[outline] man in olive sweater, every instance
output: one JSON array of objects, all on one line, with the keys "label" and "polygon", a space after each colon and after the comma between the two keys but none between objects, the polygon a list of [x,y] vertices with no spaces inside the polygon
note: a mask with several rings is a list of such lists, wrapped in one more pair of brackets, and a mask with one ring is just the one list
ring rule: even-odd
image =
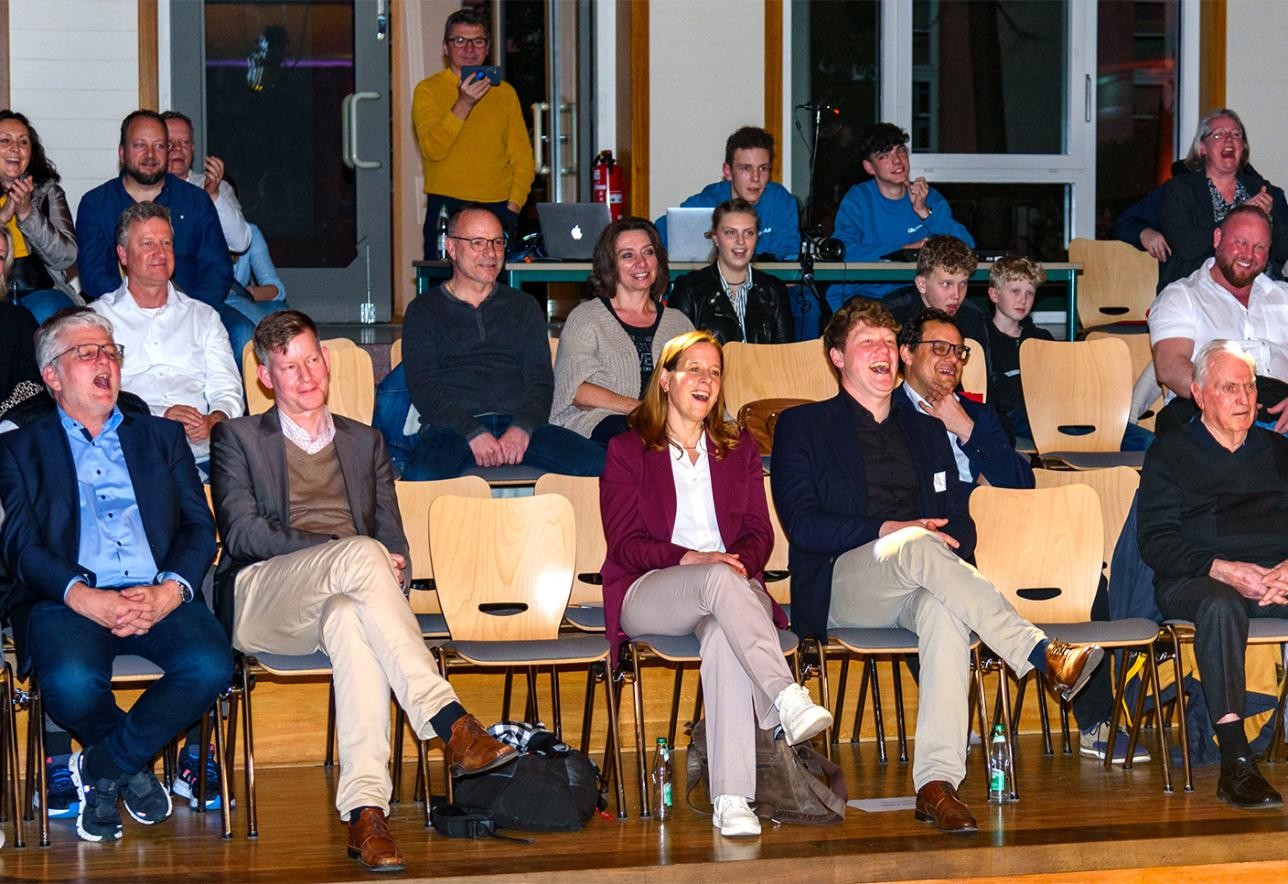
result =
[{"label": "man in olive sweater", "polygon": [[1278,807],[1283,800],[1257,770],[1245,733],[1245,651],[1250,617],[1288,617],[1288,439],[1254,424],[1257,414],[1254,360],[1235,342],[1219,339],[1202,346],[1195,359],[1191,393],[1200,413],[1182,426],[1160,436],[1146,454],[1138,499],[1138,540],[1143,559],[1155,572],[1156,601],[1163,616],[1195,622],[1195,653],[1205,698],[1222,757],[1217,797],[1239,808]]},{"label": "man in olive sweater", "polygon": [[553,374],[544,315],[531,295],[496,283],[503,262],[504,240],[499,219],[486,207],[466,206],[449,220],[447,250],[454,269],[450,280],[416,297],[407,310],[404,323],[404,362],[409,392],[422,424],[419,436],[403,470],[404,480],[431,480],[456,477],[472,468],[521,464],[545,471],[584,476],[600,475],[604,464],[604,448],[577,434],[548,423],[553,396]]}]

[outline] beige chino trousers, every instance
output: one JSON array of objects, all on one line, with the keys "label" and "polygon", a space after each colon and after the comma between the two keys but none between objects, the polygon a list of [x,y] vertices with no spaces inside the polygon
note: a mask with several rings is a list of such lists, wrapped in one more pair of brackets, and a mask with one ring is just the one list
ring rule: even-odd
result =
[{"label": "beige chino trousers", "polygon": [[357,807],[374,806],[388,813],[392,785],[388,767],[390,752],[390,691],[405,710],[415,733],[423,739],[434,737],[430,718],[458,697],[440,674],[393,572],[388,550],[379,542],[367,536],[355,536],[255,563],[241,571],[236,578],[233,644],[239,651],[306,655],[322,649],[332,661],[340,769],[335,805],[344,819]]}]

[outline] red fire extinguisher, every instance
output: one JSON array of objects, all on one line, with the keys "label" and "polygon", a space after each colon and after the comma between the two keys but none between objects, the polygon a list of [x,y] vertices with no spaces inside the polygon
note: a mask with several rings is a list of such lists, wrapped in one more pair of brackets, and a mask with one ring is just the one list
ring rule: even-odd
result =
[{"label": "red fire extinguisher", "polygon": [[592,165],[592,178],[593,182],[592,201],[605,203],[609,206],[611,221],[617,221],[625,215],[624,192],[624,179],[622,167],[615,161],[611,150],[605,149],[597,155]]}]

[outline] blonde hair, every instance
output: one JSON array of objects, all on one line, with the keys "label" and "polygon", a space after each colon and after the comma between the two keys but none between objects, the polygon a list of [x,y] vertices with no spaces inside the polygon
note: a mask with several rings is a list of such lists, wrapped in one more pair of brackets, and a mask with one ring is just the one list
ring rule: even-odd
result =
[{"label": "blonde hair", "polygon": [[[708,343],[716,348],[723,369],[723,350],[718,340],[707,331],[698,330],[684,333],[673,338],[664,345],[658,362],[650,378],[640,405],[628,415],[628,426],[640,435],[648,450],[663,450],[672,444],[667,433],[666,420],[670,403],[661,388],[661,371],[674,372],[685,352],[697,344]],[[740,432],[736,424],[724,420],[723,384],[703,423],[708,438],[715,447],[717,459],[722,459],[728,451],[739,444]]]},{"label": "blonde hair", "polygon": [[994,288],[999,288],[1006,282],[1022,280],[1030,283],[1036,288],[1045,282],[1045,273],[1040,263],[1026,256],[1014,254],[1009,254],[993,262],[989,272],[989,285]]}]

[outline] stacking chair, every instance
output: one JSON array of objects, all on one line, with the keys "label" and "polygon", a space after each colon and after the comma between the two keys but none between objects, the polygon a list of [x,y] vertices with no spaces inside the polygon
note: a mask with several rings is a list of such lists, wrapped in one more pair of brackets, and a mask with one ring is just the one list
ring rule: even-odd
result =
[{"label": "stacking chair", "polygon": [[[1086,335],[1086,340],[1095,340],[1110,337],[1120,340],[1128,346],[1131,362],[1131,372],[1133,388],[1147,369],[1151,369],[1153,363],[1152,350],[1147,329],[1142,328],[1139,332],[1118,334],[1102,330],[1093,331]],[[1153,432],[1157,415],[1163,405],[1163,395],[1161,392],[1138,419],[1136,424]]]},{"label": "stacking chair", "polygon": [[962,375],[961,386],[964,392],[968,393],[982,401],[986,400],[988,377],[987,362],[985,358],[982,343],[970,338],[964,338],[963,344],[970,349],[971,356],[965,364]]},{"label": "stacking chair", "polygon": [[1080,323],[1088,331],[1099,326],[1123,323],[1145,323],[1147,311],[1155,296],[1158,278],[1158,263],[1152,256],[1125,243],[1075,238],[1069,244],[1069,261],[1082,265],[1082,277],[1078,285],[1077,311]]},{"label": "stacking chair", "polygon": [[1021,374],[1024,379],[1024,399],[1036,447],[1042,462],[1074,469],[1089,469],[1123,465],[1141,469],[1145,453],[1119,451],[1130,408],[1132,382],[1130,356],[1126,345],[1116,335],[1101,339],[1078,342],[1059,342],[1028,339],[1020,347]]},{"label": "stacking chair", "polygon": [[401,336],[392,342],[390,349],[390,369],[391,371],[399,365],[402,361],[403,341]]},{"label": "stacking chair", "polygon": [[588,632],[603,633],[605,629],[603,604],[601,568],[606,556],[606,547],[599,502],[599,481],[597,477],[578,477],[549,473],[538,478],[534,490],[536,494],[558,494],[569,500],[573,507],[576,535],[575,578],[568,608],[565,613],[565,620],[576,629]]},{"label": "stacking chair", "polygon": [[15,708],[15,674],[9,658],[11,649],[9,629],[5,627],[3,635],[4,643],[0,651],[0,823],[11,818],[13,832],[12,847],[25,847],[18,755],[18,735]]},{"label": "stacking chair", "polygon": [[1108,576],[1110,563],[1139,484],[1139,472],[1127,467],[1073,471],[1040,469],[1034,471],[1037,489],[1078,484],[1088,485],[1096,492],[1101,508],[1104,541],[1102,565],[1104,574]]},{"label": "stacking chair", "polygon": [[731,342],[724,347],[724,398],[729,413],[736,416],[745,404],[764,399],[798,399],[817,401],[831,398],[837,394],[838,384],[820,338],[788,344],[750,344],[742,342]]},{"label": "stacking chair", "polygon": [[[1100,575],[1100,565],[1105,543],[1105,529],[1096,492],[1086,485],[1075,485],[1025,490],[978,487],[971,495],[970,510],[977,529],[976,562],[981,572],[991,580],[1022,616],[1051,636],[1075,643],[1096,643],[1107,651],[1122,650],[1126,656],[1118,665],[1110,734],[1116,734],[1130,660],[1142,658],[1157,709],[1162,707],[1155,655],[1158,624],[1143,618],[1093,622],[1088,618]],[[1129,769],[1140,728],[1146,690],[1138,692],[1124,768]],[[1172,791],[1169,747],[1164,727],[1157,727],[1166,793]],[[1002,669],[1000,689],[1004,701],[1009,693],[1006,668]],[[1049,733],[1045,701],[1038,697],[1045,733]],[[1114,752],[1106,752],[1105,768],[1112,766]],[[1051,752],[1048,736],[1045,752]],[[1005,703],[1002,714],[1010,714]]]},{"label": "stacking chair", "polygon": [[[331,373],[328,406],[332,412],[366,424],[371,424],[375,399],[374,371],[370,355],[347,338],[335,338],[322,341],[321,345],[329,349]],[[272,392],[261,385],[256,375],[257,360],[252,346],[248,344],[242,356],[243,379],[248,403],[248,414],[258,414],[267,410],[273,403]]]},{"label": "stacking chair", "polygon": [[[618,732],[618,711],[612,682],[608,640],[599,634],[561,635],[559,630],[572,590],[575,562],[575,534],[573,505],[560,494],[542,494],[529,497],[474,499],[448,495],[437,498],[430,509],[430,548],[439,598],[451,637],[436,648],[446,677],[451,659],[484,668],[585,665],[602,672],[608,711],[608,745],[604,766],[615,771],[618,817],[625,817],[625,800]],[[559,715],[558,679],[552,680],[556,721]]]}]

